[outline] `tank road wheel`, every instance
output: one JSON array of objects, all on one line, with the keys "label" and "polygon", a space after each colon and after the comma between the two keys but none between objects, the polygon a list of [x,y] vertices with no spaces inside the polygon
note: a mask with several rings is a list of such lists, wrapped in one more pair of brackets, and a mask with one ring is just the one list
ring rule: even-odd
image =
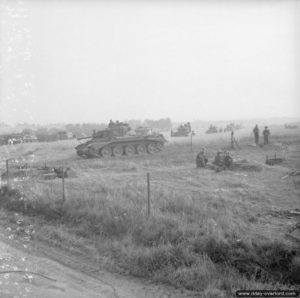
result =
[{"label": "tank road wheel", "polygon": [[121,146],[117,146],[113,148],[113,155],[116,156],[121,156],[123,153],[123,147]]},{"label": "tank road wheel", "polygon": [[137,154],[142,154],[146,153],[147,149],[146,151],[146,146],[143,144],[139,144],[139,146],[138,144],[136,148]]},{"label": "tank road wheel", "polygon": [[111,156],[112,155],[112,151],[110,147],[103,147],[100,152],[101,152],[101,155],[106,158]]},{"label": "tank road wheel", "polygon": [[88,158],[84,153],[77,151],[77,154],[82,158],[86,158],[84,159]]},{"label": "tank road wheel", "polygon": [[156,143],[156,148],[160,151],[161,151],[163,147],[163,143],[159,142]]},{"label": "tank road wheel", "polygon": [[157,152],[157,149],[154,144],[150,143],[149,145],[148,143],[147,150],[149,154],[153,154]]},{"label": "tank road wheel", "polygon": [[90,158],[98,157],[98,154],[97,154],[95,149],[92,147],[91,146],[88,150],[88,152],[87,156]]},{"label": "tank road wheel", "polygon": [[131,145],[127,145],[125,148],[125,154],[128,155],[133,155],[135,152],[135,148]]}]

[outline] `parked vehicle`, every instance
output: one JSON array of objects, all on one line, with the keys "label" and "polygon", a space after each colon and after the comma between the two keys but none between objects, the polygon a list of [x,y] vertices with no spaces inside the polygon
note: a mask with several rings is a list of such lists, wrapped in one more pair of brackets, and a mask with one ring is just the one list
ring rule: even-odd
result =
[{"label": "parked vehicle", "polygon": [[178,130],[171,130],[171,137],[185,137],[190,135],[190,133],[192,133],[190,122],[186,122],[188,123],[182,124],[176,129]]}]

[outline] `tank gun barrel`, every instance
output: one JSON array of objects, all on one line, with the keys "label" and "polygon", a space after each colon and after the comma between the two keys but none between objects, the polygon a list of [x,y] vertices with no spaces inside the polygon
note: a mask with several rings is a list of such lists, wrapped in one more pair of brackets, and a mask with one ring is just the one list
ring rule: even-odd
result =
[{"label": "tank gun barrel", "polygon": [[85,137],[75,138],[78,140],[89,139],[94,137],[90,136],[89,137]]}]

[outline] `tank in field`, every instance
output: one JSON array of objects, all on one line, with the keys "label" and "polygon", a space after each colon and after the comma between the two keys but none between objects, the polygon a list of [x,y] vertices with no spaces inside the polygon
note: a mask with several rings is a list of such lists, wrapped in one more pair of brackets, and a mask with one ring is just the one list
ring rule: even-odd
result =
[{"label": "tank in field", "polygon": [[191,126],[189,122],[187,123],[186,123],[182,125],[182,124],[178,127],[176,131],[172,130],[171,131],[171,137],[185,137],[190,135],[191,132],[192,134]]},{"label": "tank in field", "polygon": [[147,154],[153,154],[162,150],[166,141],[163,135],[153,133],[149,128],[145,128],[144,133],[141,133],[141,128],[134,133],[130,133],[131,129],[127,123],[114,123],[111,121],[106,129],[94,133],[92,137],[84,138],[89,140],[79,145],[75,148],[78,155],[84,158],[101,157],[107,158],[110,157],[115,157],[124,155]]},{"label": "tank in field", "polygon": [[210,125],[210,127],[206,130],[206,134],[217,133],[218,133],[218,128],[216,126]]}]

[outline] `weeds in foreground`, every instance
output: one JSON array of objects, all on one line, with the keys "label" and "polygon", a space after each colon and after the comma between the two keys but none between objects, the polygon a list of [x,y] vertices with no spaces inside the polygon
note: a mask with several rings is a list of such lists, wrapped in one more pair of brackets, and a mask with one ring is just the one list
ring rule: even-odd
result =
[{"label": "weeds in foreground", "polygon": [[[119,267],[133,275],[164,282],[191,290],[204,292],[210,297],[214,291],[220,291],[218,295],[228,295],[238,289],[261,289],[276,283],[282,286],[299,283],[299,278],[296,274],[299,270],[299,253],[279,242],[256,243],[239,241],[232,235],[225,235],[221,230],[217,231],[211,230],[211,234],[205,229],[205,225],[196,221],[187,222],[183,217],[176,217],[178,210],[172,210],[175,214],[171,212],[157,213],[148,219],[143,216],[141,210],[123,205],[121,201],[98,201],[97,206],[93,203],[80,200],[73,202],[50,201],[45,198],[37,201],[26,200],[18,191],[3,186],[0,195],[0,206],[12,211],[21,212],[26,215],[37,216],[56,226],[64,227],[65,233],[60,229],[43,230],[43,237],[55,242],[63,242],[68,238],[66,230],[78,237],[69,242],[74,246],[78,245],[82,246],[82,239],[89,239],[98,236],[97,250],[100,255],[104,249],[117,262]],[[184,210],[184,203],[181,201],[181,209]]]}]

